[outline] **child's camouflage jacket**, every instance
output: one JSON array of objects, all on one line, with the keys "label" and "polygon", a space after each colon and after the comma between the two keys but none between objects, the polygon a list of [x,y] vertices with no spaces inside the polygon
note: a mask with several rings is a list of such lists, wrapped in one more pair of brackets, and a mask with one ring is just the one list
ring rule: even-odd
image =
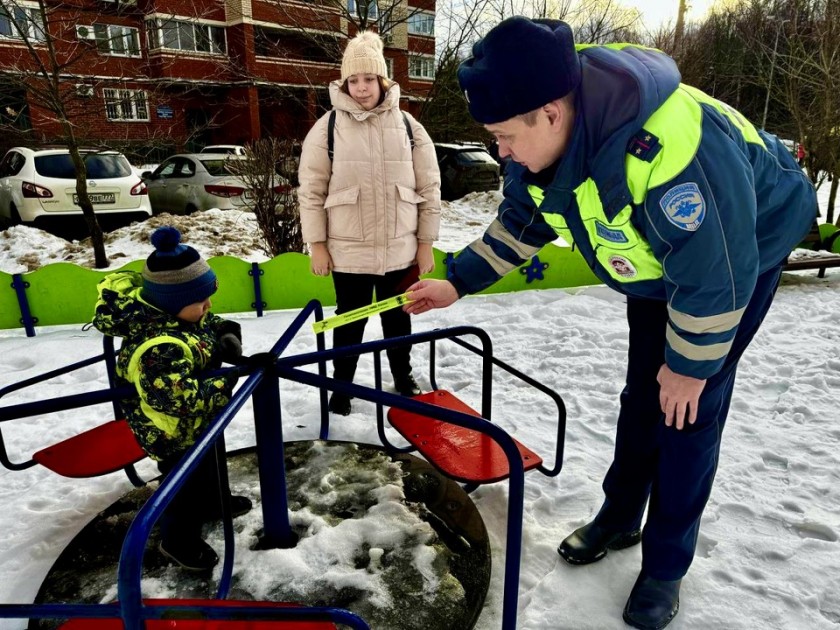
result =
[{"label": "child's camouflage jacket", "polygon": [[210,313],[194,324],[183,321],[151,305],[140,298],[143,277],[137,272],[128,271],[109,274],[98,284],[99,298],[96,304],[93,325],[104,334],[124,338],[116,366],[118,385],[132,384],[136,389],[138,396],[120,401],[130,426],[142,447],[154,459],[159,460],[177,456],[193,444],[200,433],[228,402],[237,379],[235,372],[212,378],[203,377],[201,373],[219,367],[222,361],[216,356],[219,336],[230,331],[241,337],[239,325]]}]

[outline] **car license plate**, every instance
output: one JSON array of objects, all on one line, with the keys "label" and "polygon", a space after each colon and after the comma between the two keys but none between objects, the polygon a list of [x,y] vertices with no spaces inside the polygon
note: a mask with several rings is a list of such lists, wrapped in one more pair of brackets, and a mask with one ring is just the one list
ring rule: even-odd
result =
[{"label": "car license plate", "polygon": [[[114,204],[116,200],[115,199],[115,193],[88,193],[88,196],[92,204]],[[78,205],[79,201],[79,198],[77,194],[73,194],[73,202]]]}]

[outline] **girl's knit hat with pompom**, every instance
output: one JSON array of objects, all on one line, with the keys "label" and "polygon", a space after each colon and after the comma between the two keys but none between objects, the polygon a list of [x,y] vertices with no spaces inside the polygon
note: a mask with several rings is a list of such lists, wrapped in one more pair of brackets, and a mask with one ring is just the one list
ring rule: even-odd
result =
[{"label": "girl's knit hat with pompom", "polygon": [[372,74],[387,78],[387,67],[383,53],[384,45],[378,34],[371,31],[363,31],[348,42],[343,56],[341,68],[341,81],[345,81],[349,77],[356,74]]},{"label": "girl's knit hat with pompom", "polygon": [[155,249],[148,257],[142,272],[143,282],[141,297],[154,306],[175,316],[186,306],[196,303],[202,302],[216,292],[218,285],[217,277],[207,263],[194,248],[181,243],[181,234],[175,227],[165,226],[155,230],[150,239]]}]

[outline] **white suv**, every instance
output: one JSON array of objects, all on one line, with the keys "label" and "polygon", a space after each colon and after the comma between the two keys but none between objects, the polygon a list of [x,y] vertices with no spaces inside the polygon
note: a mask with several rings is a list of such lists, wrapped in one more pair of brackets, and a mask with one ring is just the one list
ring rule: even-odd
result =
[{"label": "white suv", "polygon": [[[0,162],[0,221],[13,224],[22,223],[41,223],[54,218],[80,216],[83,212],[78,204],[75,169],[67,148],[33,149],[22,147],[16,147],[9,150]],[[109,225],[125,224],[133,220],[144,220],[152,215],[146,185],[135,173],[125,156],[115,151],[82,150],[86,165],[88,193],[98,219]]]}]

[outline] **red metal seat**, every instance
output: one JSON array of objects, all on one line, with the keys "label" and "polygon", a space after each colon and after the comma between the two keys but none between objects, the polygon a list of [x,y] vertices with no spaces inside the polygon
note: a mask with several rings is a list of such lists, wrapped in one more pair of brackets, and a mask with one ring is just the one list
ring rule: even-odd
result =
[{"label": "red metal seat", "polygon": [[[489,436],[478,431],[462,427],[396,408],[388,410],[388,421],[431,463],[449,477],[465,483],[493,483],[509,477],[509,462],[502,448]],[[447,390],[436,390],[413,398],[416,400],[448,408],[478,417],[481,415]],[[541,466],[543,460],[535,453],[514,439],[523,461],[525,471]]]},{"label": "red metal seat", "polygon": [[[331,622],[315,621],[261,620],[238,620],[172,619],[153,619],[146,622],[146,630],[337,630],[336,625]],[[301,607],[297,604],[261,601],[178,599],[144,599],[144,604],[161,606],[166,604],[223,607]],[[58,630],[124,630],[123,622],[120,618],[100,619],[86,619],[82,618],[69,620],[60,626]]]},{"label": "red metal seat", "polygon": [[61,475],[73,478],[83,478],[107,474],[124,468],[135,463],[144,458],[146,454],[137,442],[126,420],[122,419],[108,422],[36,452],[32,457],[36,462]]}]

